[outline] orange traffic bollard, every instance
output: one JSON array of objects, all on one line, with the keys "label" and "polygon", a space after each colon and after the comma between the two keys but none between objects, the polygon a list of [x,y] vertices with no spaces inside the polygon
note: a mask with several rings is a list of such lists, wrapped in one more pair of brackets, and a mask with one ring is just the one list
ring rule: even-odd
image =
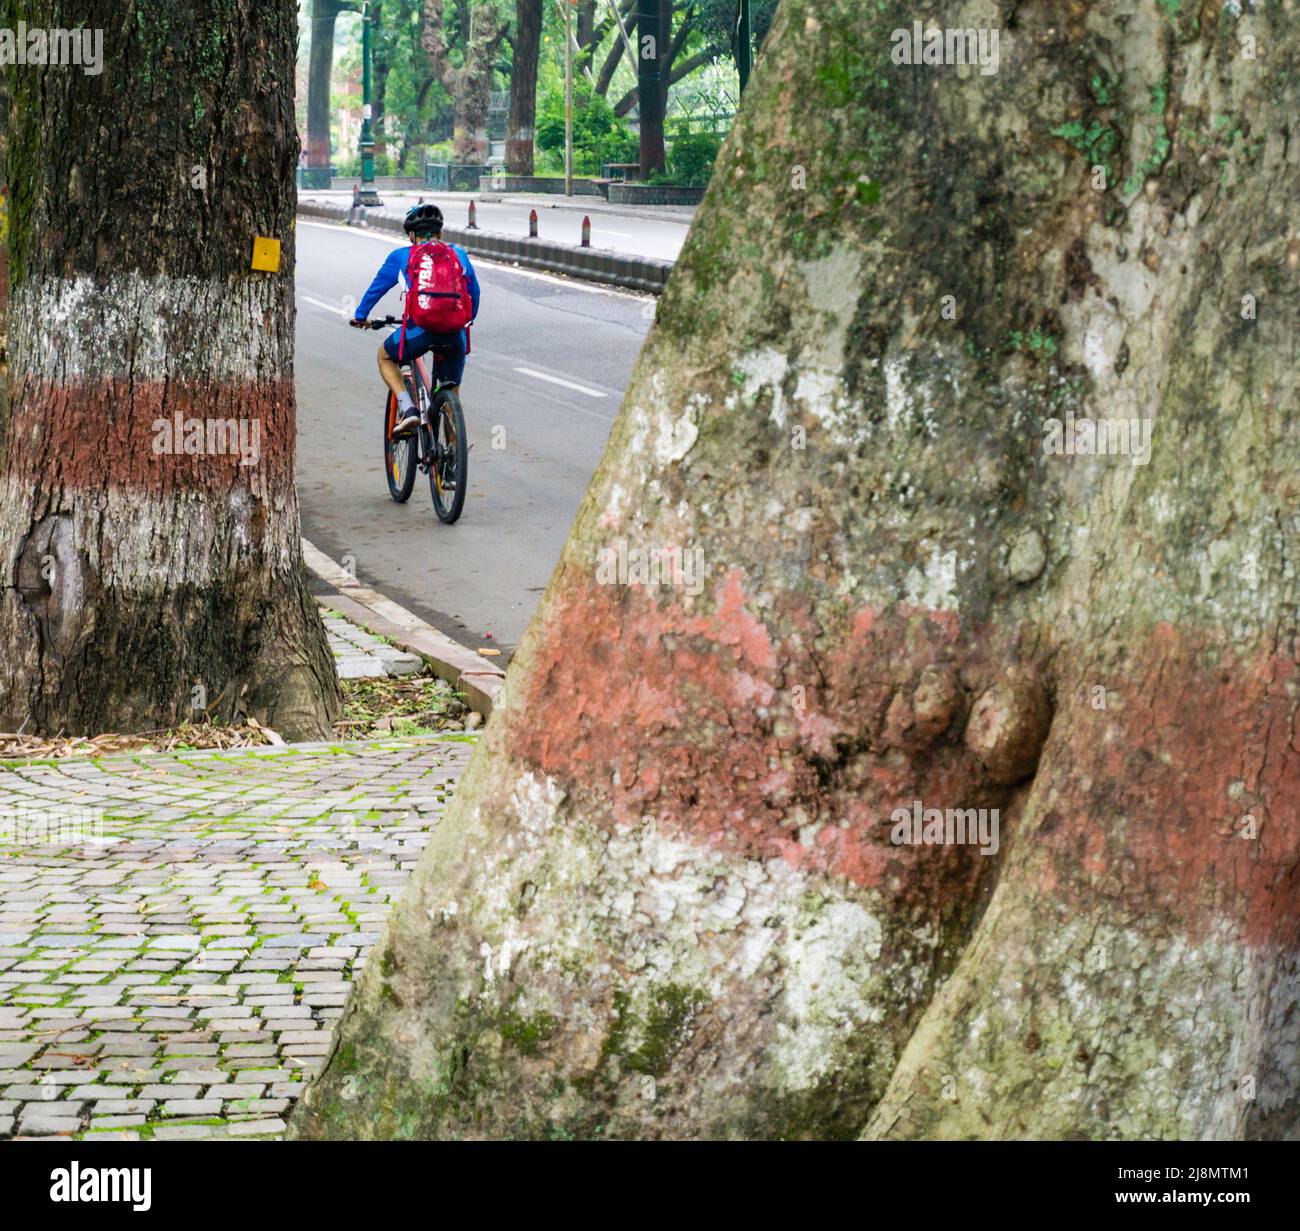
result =
[{"label": "orange traffic bollard", "polygon": [[591,247],[591,224],[589,216],[584,216],[581,229],[581,247]]},{"label": "orange traffic bollard", "polygon": [[538,216],[535,208],[530,211],[530,223],[529,238],[538,238]]},{"label": "orange traffic bollard", "polygon": [[468,218],[467,229],[478,229],[478,225],[476,219],[476,207],[475,202],[471,200],[469,204],[468,213]]}]

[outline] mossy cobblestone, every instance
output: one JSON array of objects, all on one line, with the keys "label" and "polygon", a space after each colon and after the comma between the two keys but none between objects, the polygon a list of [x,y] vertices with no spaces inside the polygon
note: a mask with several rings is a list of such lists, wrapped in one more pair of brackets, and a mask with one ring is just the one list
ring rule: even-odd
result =
[{"label": "mossy cobblestone", "polygon": [[414,738],[361,743],[0,763],[0,1136],[159,1139],[280,1135],[309,1074],[322,1063],[349,988],[382,930],[391,904],[445,808],[474,743],[461,739]]}]

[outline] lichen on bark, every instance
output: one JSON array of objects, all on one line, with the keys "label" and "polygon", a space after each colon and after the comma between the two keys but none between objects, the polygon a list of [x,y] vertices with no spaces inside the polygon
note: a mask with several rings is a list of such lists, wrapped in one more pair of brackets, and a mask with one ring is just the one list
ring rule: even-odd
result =
[{"label": "lichen on bark", "polygon": [[[1294,1136],[1300,1068],[1284,1024],[1296,1008],[1296,669],[1297,428],[1294,418],[1297,244],[1287,212],[1297,187],[1295,28],[1288,4],[1171,17],[1158,3],[962,4],[945,21],[1002,30],[999,73],[890,62],[891,32],[915,18],[903,3],[785,0],[637,365],[609,444],[485,740],[386,937],[343,1019],[339,1052],[306,1095],[290,1130],[306,1136]],[[890,815],[911,805],[999,810],[999,853],[891,844]],[[702,587],[600,586],[598,554],[617,542],[703,552]],[[1049,423],[1122,416],[1152,421],[1148,456],[1056,456],[1043,451]],[[645,1022],[673,994],[700,1006],[646,1074]],[[558,1023],[524,1052],[499,1030],[505,1009]],[[1241,55],[1247,32],[1267,54]]]}]

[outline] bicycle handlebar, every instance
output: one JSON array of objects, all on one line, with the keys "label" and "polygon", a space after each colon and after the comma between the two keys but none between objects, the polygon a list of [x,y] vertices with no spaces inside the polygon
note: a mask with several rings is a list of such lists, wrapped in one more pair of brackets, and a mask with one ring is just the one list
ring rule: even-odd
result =
[{"label": "bicycle handlebar", "polygon": [[390,315],[382,319],[371,320],[367,322],[367,328],[374,330],[391,327],[398,326],[402,324],[401,318],[396,318]]}]

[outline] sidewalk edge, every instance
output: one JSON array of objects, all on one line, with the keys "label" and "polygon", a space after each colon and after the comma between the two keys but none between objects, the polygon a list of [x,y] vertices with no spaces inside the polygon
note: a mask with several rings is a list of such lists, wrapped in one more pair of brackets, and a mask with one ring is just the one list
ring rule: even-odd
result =
[{"label": "sidewalk edge", "polygon": [[311,573],[331,587],[331,593],[317,596],[320,603],[374,634],[388,638],[402,649],[417,655],[429,665],[433,672],[463,694],[469,707],[488,719],[504,682],[504,672],[471,649],[455,641],[396,603],[358,582],[353,576],[304,538],[302,542],[304,562]]}]

